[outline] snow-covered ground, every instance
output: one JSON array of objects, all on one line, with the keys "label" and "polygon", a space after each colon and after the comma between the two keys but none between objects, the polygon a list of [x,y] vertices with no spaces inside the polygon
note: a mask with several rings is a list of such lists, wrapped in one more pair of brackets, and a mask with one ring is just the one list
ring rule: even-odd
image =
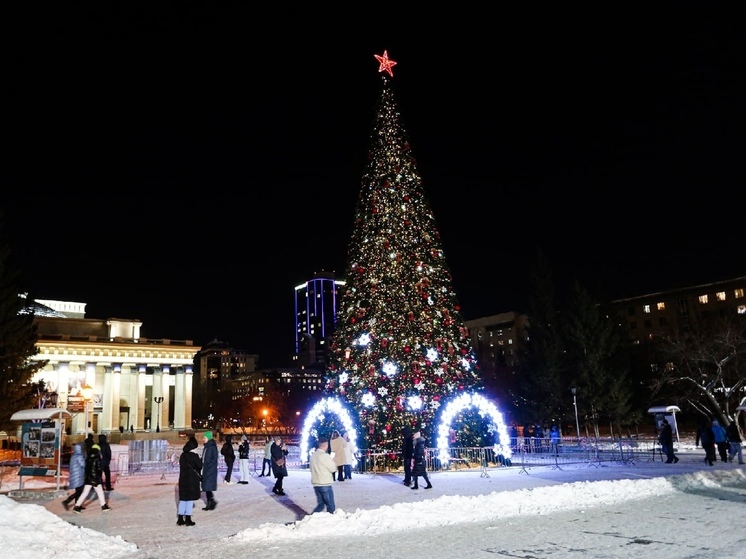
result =
[{"label": "snow-covered ground", "polygon": [[[90,558],[181,559],[186,556],[234,559],[239,556],[348,558],[427,559],[506,556],[557,559],[573,557],[600,558],[704,558],[745,556],[746,541],[746,467],[733,463],[705,466],[701,449],[681,453],[678,465],[652,461],[625,464],[609,462],[561,467],[509,468],[432,472],[433,489],[414,491],[402,484],[401,474],[354,474],[352,479],[334,484],[337,512],[308,515],[316,503],[308,470],[291,470],[285,481],[285,498],[272,495],[273,478],[252,477],[248,485],[220,485],[216,497],[219,504],[214,511],[203,511],[199,502],[193,516],[196,527],[176,526],[175,474],[121,476],[108,498],[113,511],[103,513],[94,500],[81,515],[65,511],[60,499],[25,502],[0,494],[0,550],[11,559],[86,559]],[[19,481],[6,470],[2,490],[16,489]],[[40,484],[35,477],[26,483],[27,489]]]}]

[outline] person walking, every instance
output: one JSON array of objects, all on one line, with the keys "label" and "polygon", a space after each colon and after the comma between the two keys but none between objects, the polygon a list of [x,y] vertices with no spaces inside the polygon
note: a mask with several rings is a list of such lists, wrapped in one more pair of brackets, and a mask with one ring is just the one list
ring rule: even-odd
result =
[{"label": "person walking", "polygon": [[344,467],[347,443],[337,430],[334,430],[331,439],[330,445],[331,447],[332,457],[337,467],[336,480],[340,482],[344,481]]},{"label": "person walking", "polygon": [[413,436],[414,446],[412,462],[412,468],[413,484],[411,488],[413,490],[419,489],[418,482],[418,477],[422,477],[427,484],[424,489],[428,489],[432,488],[426,469],[425,442],[418,430]]},{"label": "person walking", "polygon": [[283,480],[288,474],[286,463],[286,457],[288,453],[287,447],[283,442],[281,436],[274,436],[274,442],[270,449],[272,465],[272,472],[276,480],[272,490],[276,495],[281,496],[285,495],[283,488]]},{"label": "person walking", "polygon": [[671,424],[665,419],[663,419],[659,439],[663,452],[666,454],[667,459],[665,463],[676,463],[680,460],[675,455],[673,445],[673,434]]},{"label": "person walking", "polygon": [[249,469],[249,465],[250,445],[246,436],[247,435],[242,435],[241,442],[238,447],[238,453],[240,477],[239,484],[248,484],[248,480],[250,476]]},{"label": "person walking", "polygon": [[737,455],[738,458],[738,464],[744,464],[742,448],[742,440],[740,436],[736,419],[734,419],[728,426],[726,430],[726,435],[730,445],[729,452],[729,461],[732,462]]},{"label": "person walking", "polygon": [[201,472],[203,467],[202,460],[198,453],[198,443],[194,435],[191,435],[184,446],[179,461],[178,496],[179,498],[177,514],[177,525],[181,525],[192,526],[196,524],[192,519],[193,503],[201,498]]},{"label": "person walking", "polygon": [[715,437],[710,421],[704,421],[701,427],[700,438],[701,445],[705,453],[705,462],[712,466],[716,460]]},{"label": "person walking", "polygon": [[218,467],[218,450],[216,441],[214,440],[212,431],[205,431],[202,440],[203,444],[202,463],[202,490],[205,491],[206,501],[206,505],[202,510],[209,511],[214,510],[218,504],[214,497],[214,493],[217,489]]},{"label": "person walking", "polygon": [[221,455],[223,456],[226,467],[226,473],[224,477],[224,484],[231,484],[232,476],[232,472],[235,460],[235,451],[233,447],[232,439],[232,435],[226,435],[224,443],[221,448]]},{"label": "person walking", "polygon": [[85,472],[86,460],[83,443],[79,443],[74,445],[69,464],[68,487],[74,489],[74,492],[67,497],[62,503],[65,510],[69,510],[70,504],[76,502],[82,493],[85,483]]},{"label": "person walking", "polygon": [[[271,448],[274,444],[274,440],[267,436],[264,448],[264,456],[262,466],[262,473],[258,477],[268,476],[272,474],[272,465]],[[265,475],[265,464],[267,467],[267,472]]]},{"label": "person walking", "polygon": [[101,505],[101,510],[105,512],[111,510],[106,500],[101,482],[102,476],[100,454],[100,448],[98,444],[93,444],[86,458],[85,471],[85,484],[83,490],[75,503],[73,511],[78,514],[82,513],[82,506],[90,491],[93,487],[98,497]]},{"label": "person walking", "polygon": [[325,437],[318,440],[317,447],[311,456],[309,462],[311,473],[311,481],[317,500],[317,506],[313,509],[312,513],[322,512],[325,507],[327,512],[334,513],[336,508],[334,498],[333,485],[334,479],[333,475],[337,470],[337,466],[328,451],[329,445],[329,441]]},{"label": "person walking", "polygon": [[110,463],[111,463],[112,455],[111,447],[105,434],[99,434],[98,439],[98,444],[100,448],[102,476],[102,484],[105,491],[111,491],[113,490],[111,478]]},{"label": "person walking", "polygon": [[716,446],[722,462],[728,462],[728,444],[725,429],[719,424],[718,420],[712,420],[712,429]]},{"label": "person walking", "polygon": [[407,486],[411,486],[412,467],[413,447],[413,440],[411,430],[408,426],[402,429],[402,458],[404,470],[404,477],[403,484]]}]

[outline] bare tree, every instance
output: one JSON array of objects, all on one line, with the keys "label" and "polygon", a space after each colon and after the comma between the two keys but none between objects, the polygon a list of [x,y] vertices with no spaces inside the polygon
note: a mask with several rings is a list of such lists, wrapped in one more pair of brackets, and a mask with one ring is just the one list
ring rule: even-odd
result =
[{"label": "bare tree", "polygon": [[746,389],[746,317],[739,316],[734,318],[717,318],[703,321],[697,326],[681,330],[661,341],[660,355],[664,363],[652,386],[654,393],[672,393],[687,403],[699,413],[710,418],[716,418],[726,427],[735,415],[735,408],[743,397]]}]

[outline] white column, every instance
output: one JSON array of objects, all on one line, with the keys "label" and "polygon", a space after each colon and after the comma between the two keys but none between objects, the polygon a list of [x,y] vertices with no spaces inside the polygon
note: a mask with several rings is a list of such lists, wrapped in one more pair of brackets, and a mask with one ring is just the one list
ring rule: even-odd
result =
[{"label": "white column", "polygon": [[116,406],[114,405],[113,390],[113,375],[110,367],[104,365],[104,375],[103,392],[102,411],[100,416],[99,429],[100,433],[111,431],[113,423],[112,420],[112,416],[115,406],[118,410],[118,398],[116,401]]},{"label": "white column", "polygon": [[174,403],[174,429],[180,430],[185,428],[185,376],[183,367],[179,367],[176,372],[175,380]]},{"label": "white column", "polygon": [[134,404],[134,424],[136,430],[143,430],[145,425],[146,405],[145,397],[146,399],[147,370],[146,365],[139,365],[137,379],[137,392]]}]

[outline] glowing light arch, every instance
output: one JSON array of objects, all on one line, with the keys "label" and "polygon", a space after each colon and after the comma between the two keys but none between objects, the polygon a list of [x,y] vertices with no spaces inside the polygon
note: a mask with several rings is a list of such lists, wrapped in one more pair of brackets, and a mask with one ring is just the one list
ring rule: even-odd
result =
[{"label": "glowing light arch", "polygon": [[[341,421],[345,429],[350,435],[350,442],[353,446],[353,451],[357,451],[357,432],[353,421],[345,405],[338,398],[328,397],[317,402],[307,415],[302,428],[300,450],[300,457],[301,463],[308,462],[309,456],[308,441],[311,434],[313,425],[317,421],[323,421],[325,413],[331,413],[337,416]],[[314,434],[315,439],[318,434]]]},{"label": "glowing light arch", "polygon": [[457,397],[450,401],[442,412],[438,429],[437,447],[439,452],[439,458],[444,465],[450,460],[449,443],[449,431],[455,415],[466,408],[476,407],[480,417],[490,416],[496,428],[499,436],[500,444],[495,444],[493,448],[496,454],[502,454],[506,459],[512,456],[508,431],[501,413],[493,403],[480,395],[467,393]]}]

